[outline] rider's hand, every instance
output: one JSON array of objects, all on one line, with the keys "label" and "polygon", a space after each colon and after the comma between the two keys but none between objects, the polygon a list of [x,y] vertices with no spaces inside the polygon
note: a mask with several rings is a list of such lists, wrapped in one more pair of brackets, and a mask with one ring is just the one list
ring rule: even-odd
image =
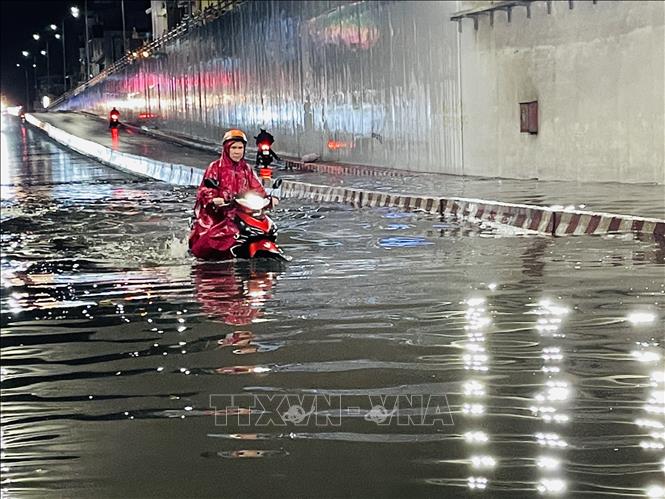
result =
[{"label": "rider's hand", "polygon": [[271,205],[272,207],[276,207],[279,203],[279,199],[277,197],[271,196]]},{"label": "rider's hand", "polygon": [[220,197],[216,197],[212,199],[212,203],[217,207],[221,207],[226,206],[230,203],[228,203],[222,198]]}]

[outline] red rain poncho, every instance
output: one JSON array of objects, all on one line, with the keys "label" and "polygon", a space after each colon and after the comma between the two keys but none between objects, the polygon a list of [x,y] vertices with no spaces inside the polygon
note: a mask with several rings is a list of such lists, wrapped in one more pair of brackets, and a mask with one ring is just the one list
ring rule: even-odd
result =
[{"label": "red rain poncho", "polygon": [[219,184],[217,188],[205,187],[203,181],[198,188],[196,202],[194,209],[196,220],[192,228],[189,240],[189,246],[192,254],[198,258],[207,259],[217,258],[222,259],[231,257],[229,250],[235,243],[238,230],[234,222],[236,210],[234,206],[217,207],[211,200],[216,197],[221,197],[228,203],[236,196],[250,190],[256,191],[260,195],[266,196],[266,192],[257,176],[243,158],[238,162],[232,161],[229,155],[229,149],[234,141],[228,141],[224,144],[222,155],[220,159],[211,163],[204,173],[203,179],[210,178],[217,180]]}]

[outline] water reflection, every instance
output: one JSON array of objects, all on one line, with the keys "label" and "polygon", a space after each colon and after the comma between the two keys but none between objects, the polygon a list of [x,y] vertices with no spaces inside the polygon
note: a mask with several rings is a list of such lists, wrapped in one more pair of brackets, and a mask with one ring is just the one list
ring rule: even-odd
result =
[{"label": "water reflection", "polygon": [[267,300],[271,299],[273,294],[273,287],[282,273],[280,262],[263,261],[259,260],[251,262],[233,262],[197,263],[192,268],[193,276],[196,292],[196,296],[201,305],[202,310],[214,318],[232,325],[245,325],[260,321],[263,314],[262,310]]},{"label": "water reflection", "polygon": [[[256,262],[193,262],[183,246],[193,191],[137,182],[63,151],[27,132],[24,165],[19,128],[2,145],[10,163],[3,165],[1,260],[2,400],[3,485],[9,496],[86,496],[93,487],[99,495],[136,497],[146,490],[159,497],[265,496],[458,497],[476,495],[504,499],[541,496],[598,497],[658,496],[662,490],[665,416],[662,331],[665,297],[662,263],[652,259],[653,243],[634,239],[520,237],[424,215],[283,202],[276,214],[285,248],[297,258],[285,268],[271,268]],[[343,412],[343,427],[299,428],[291,422],[252,429],[213,426],[212,393],[324,395],[339,393],[356,397],[431,393],[448,395],[455,426],[389,426],[373,423],[370,404],[360,412]]]},{"label": "water reflection", "polygon": [[[657,456],[663,464],[661,471],[665,472],[665,460],[663,452],[665,448],[665,372],[660,351],[662,339],[662,330],[658,334],[652,325],[656,322],[656,314],[649,312],[633,312],[627,315],[627,320],[634,330],[639,339],[636,343],[636,348],[630,353],[637,364],[635,366],[643,381],[638,385],[642,388],[643,398],[642,413],[634,419],[634,423],[639,429],[640,435],[638,445],[647,456],[652,459]],[[665,497],[665,488],[661,483],[650,481],[645,483],[644,492],[647,498],[660,498]],[[648,470],[655,474],[658,470],[653,468]]]},{"label": "water reflection", "polygon": [[[474,297],[465,299],[466,310],[465,315],[466,323],[464,327],[466,334],[466,341],[462,344],[465,351],[463,355],[464,369],[470,372],[471,376],[467,376],[463,386],[464,392],[464,400],[462,408],[462,415],[467,423],[464,427],[470,429],[465,433],[467,443],[471,446],[469,458],[471,473],[488,472],[494,469],[497,464],[496,459],[488,454],[476,453],[480,446],[484,451],[489,437],[481,430],[484,426],[479,420],[485,415],[486,409],[485,401],[487,394],[485,373],[489,372],[490,360],[486,347],[486,334],[492,323],[487,307],[485,297]],[[467,478],[468,489],[485,490],[488,486],[489,479],[483,475],[472,475]]]}]

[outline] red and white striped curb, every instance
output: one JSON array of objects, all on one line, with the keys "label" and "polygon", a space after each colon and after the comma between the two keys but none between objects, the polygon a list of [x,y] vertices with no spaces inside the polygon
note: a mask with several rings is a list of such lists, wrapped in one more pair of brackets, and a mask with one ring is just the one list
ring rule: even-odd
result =
[{"label": "red and white striped curb", "polygon": [[396,207],[474,221],[487,221],[515,227],[529,231],[558,236],[571,235],[583,235],[634,232],[653,235],[660,238],[665,237],[665,220],[621,215],[608,213],[571,210],[559,210],[532,205],[507,203],[476,199],[435,197],[412,195],[394,194],[343,187],[333,187],[285,180],[281,188],[282,196],[309,199],[319,202],[337,202],[350,204],[360,207]]},{"label": "red and white striped curb", "polygon": [[283,161],[286,168],[301,171],[326,173],[336,175],[376,176],[393,177],[400,177],[408,175],[413,172],[403,171],[394,169],[357,165],[347,165],[320,163],[308,163],[300,161],[288,160]]},{"label": "red and white striped curb", "polygon": [[[569,235],[620,233],[633,232],[652,235],[660,239],[665,239],[665,220],[605,213],[546,208],[533,205],[506,203],[476,199],[395,194],[344,187],[335,187],[285,180],[281,186],[282,196],[309,199],[320,202],[333,202],[346,203],[361,207],[397,207],[407,210],[416,210],[474,221],[486,221],[515,227],[523,230],[558,236]],[[190,166],[168,163],[113,150],[98,143],[75,136],[27,114],[26,119],[30,124],[41,129],[58,142],[78,152],[110,166],[148,178],[156,179],[178,185],[199,186],[204,170]]]}]

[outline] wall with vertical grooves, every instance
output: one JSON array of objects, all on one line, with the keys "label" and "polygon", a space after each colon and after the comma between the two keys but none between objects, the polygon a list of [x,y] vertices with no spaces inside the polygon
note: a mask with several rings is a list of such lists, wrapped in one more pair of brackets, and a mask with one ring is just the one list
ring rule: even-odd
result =
[{"label": "wall with vertical grooves", "polygon": [[82,109],[105,115],[114,104],[126,119],[146,119],[163,128],[217,142],[226,128],[237,126],[252,132],[264,123],[278,139],[276,151],[298,156],[314,152],[326,160],[404,168],[410,170],[462,174],[458,74],[457,27],[449,20],[458,2],[403,2],[263,1],[242,3],[220,18],[190,30],[186,36],[174,40],[149,58],[139,60],[58,106],[59,109]]}]

